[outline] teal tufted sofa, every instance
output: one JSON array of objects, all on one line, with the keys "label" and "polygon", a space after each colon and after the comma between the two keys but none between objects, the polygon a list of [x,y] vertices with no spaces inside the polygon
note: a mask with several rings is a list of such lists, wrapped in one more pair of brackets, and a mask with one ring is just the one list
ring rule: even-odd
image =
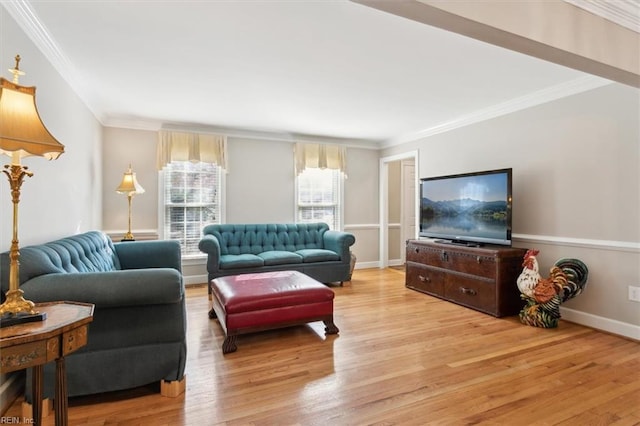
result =
[{"label": "teal tufted sofa", "polygon": [[[86,395],[137,387],[155,382],[170,383],[184,385],[183,381],[186,358],[186,318],[184,285],[181,270],[181,251],[178,241],[149,241],[114,243],[103,232],[91,231],[39,245],[20,248],[20,286],[26,298],[36,303],[65,300],[95,304],[93,322],[89,324],[88,342],[86,346],[69,355],[66,361],[68,396]],[[44,370],[44,398],[54,398],[55,365],[48,363]],[[8,252],[0,254],[0,279],[3,292],[8,288]],[[30,398],[31,380],[28,376],[26,395]]]},{"label": "teal tufted sofa", "polygon": [[342,282],[350,278],[350,248],[355,242],[355,237],[349,233],[329,230],[327,223],[308,223],[306,224],[213,224],[205,226],[203,230],[203,237],[199,243],[199,249],[208,255],[207,268],[209,281],[218,277],[245,273],[290,270],[300,271],[323,283]]}]

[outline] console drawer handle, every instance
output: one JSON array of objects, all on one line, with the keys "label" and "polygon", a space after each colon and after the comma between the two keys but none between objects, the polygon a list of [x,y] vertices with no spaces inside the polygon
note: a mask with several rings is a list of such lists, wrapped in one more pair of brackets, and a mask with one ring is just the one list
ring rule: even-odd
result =
[{"label": "console drawer handle", "polygon": [[429,277],[424,277],[426,276],[419,275],[418,277],[421,282],[429,282],[431,281]]},{"label": "console drawer handle", "polygon": [[474,289],[462,287],[460,287],[459,290],[462,294],[474,295],[478,294],[477,293]]}]

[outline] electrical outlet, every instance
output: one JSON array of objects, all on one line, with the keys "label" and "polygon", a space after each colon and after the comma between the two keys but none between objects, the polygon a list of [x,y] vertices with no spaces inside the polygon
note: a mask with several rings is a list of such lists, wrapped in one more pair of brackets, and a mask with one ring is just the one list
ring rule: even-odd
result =
[{"label": "electrical outlet", "polygon": [[628,286],[628,298],[631,302],[632,301],[640,302],[640,287],[632,286]]}]

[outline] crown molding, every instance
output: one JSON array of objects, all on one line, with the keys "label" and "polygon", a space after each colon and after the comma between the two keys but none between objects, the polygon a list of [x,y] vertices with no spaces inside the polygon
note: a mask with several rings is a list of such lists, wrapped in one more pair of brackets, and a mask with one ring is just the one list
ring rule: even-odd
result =
[{"label": "crown molding", "polygon": [[117,117],[107,116],[102,122],[103,127],[107,127],[122,128],[135,130],[158,131],[163,127],[163,122],[156,120],[140,118]]},{"label": "crown molding", "polygon": [[70,74],[74,74],[73,66],[69,60],[51,36],[48,30],[40,20],[27,0],[0,0],[0,2],[12,17],[52,64],[61,75],[66,78]]},{"label": "crown molding", "polygon": [[40,20],[29,1],[25,0],[0,0],[0,3],[7,11],[50,63],[97,119],[102,124],[101,116],[91,106],[87,94],[86,86],[72,63],[64,53],[52,36],[47,28]]},{"label": "crown molding", "polygon": [[418,132],[404,135],[390,139],[382,144],[381,148],[386,148],[421,139],[498,117],[580,93],[611,84],[611,81],[593,76],[588,75],[556,85],[476,111],[436,125]]},{"label": "crown molding", "polygon": [[346,138],[340,138],[329,136],[301,134],[282,131],[268,131],[237,128],[193,124],[175,123],[165,123],[160,127],[164,130],[169,130],[223,134],[229,137],[294,143],[298,142],[313,143],[324,143],[335,144],[347,147],[354,148],[377,150],[380,148],[378,142],[369,140]]},{"label": "crown molding", "polygon": [[108,116],[103,125],[109,127],[149,131],[170,130],[186,132],[194,132],[222,134],[228,137],[270,141],[286,142],[327,143],[336,144],[352,148],[376,150],[380,148],[378,141],[347,138],[339,138],[328,136],[300,134],[281,131],[259,130],[216,126],[191,123],[166,122],[136,118],[129,118],[123,117],[117,118]]}]

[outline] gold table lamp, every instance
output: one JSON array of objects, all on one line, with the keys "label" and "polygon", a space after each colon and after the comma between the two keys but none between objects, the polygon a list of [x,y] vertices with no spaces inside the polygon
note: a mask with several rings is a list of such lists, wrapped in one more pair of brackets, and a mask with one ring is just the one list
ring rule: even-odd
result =
[{"label": "gold table lamp", "polygon": [[13,74],[13,82],[0,77],[0,154],[11,156],[11,164],[4,166],[3,172],[8,177],[11,189],[13,208],[13,236],[9,254],[10,261],[9,276],[9,289],[6,294],[6,300],[0,307],[0,326],[12,325],[16,323],[42,320],[46,316],[36,313],[34,303],[23,298],[23,292],[19,287],[19,254],[18,231],[18,207],[20,196],[20,189],[25,176],[30,177],[34,174],[21,164],[21,158],[29,156],[42,156],[49,160],[58,158],[64,151],[64,146],[57,141],[45,127],[38,113],[35,101],[35,87],[28,87],[19,85],[19,76],[24,75],[19,69],[20,56],[16,55],[16,68],[8,70]]},{"label": "gold table lamp", "polygon": [[134,241],[135,239],[131,231],[131,209],[133,196],[137,194],[141,194],[145,192],[144,188],[137,182],[136,175],[132,170],[131,164],[128,169],[124,174],[123,178],[120,184],[116,189],[116,192],[127,195],[128,201],[128,231],[123,238],[122,241]]}]

